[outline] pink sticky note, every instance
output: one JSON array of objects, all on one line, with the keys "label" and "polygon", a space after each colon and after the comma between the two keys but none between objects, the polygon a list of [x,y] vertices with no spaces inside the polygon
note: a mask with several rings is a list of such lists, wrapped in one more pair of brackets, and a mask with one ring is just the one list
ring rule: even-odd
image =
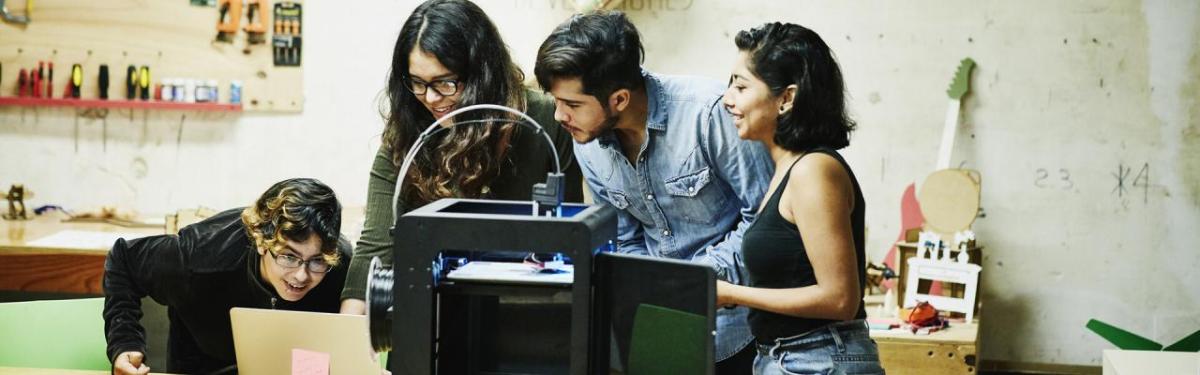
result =
[{"label": "pink sticky note", "polygon": [[291,375],[329,375],[330,369],[330,353],[311,351],[300,349],[293,349],[292,356]]}]

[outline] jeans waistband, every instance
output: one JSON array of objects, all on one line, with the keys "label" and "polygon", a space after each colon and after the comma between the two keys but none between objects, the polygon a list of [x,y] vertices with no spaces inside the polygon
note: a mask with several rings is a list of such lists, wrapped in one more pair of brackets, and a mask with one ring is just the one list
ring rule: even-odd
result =
[{"label": "jeans waistband", "polygon": [[832,344],[836,345],[840,351],[844,351],[844,342],[852,339],[869,338],[869,330],[866,321],[861,319],[834,323],[797,335],[775,339],[768,343],[756,342],[756,347],[761,355],[774,356],[776,351],[783,347],[792,350],[801,350],[809,348],[823,347]]}]

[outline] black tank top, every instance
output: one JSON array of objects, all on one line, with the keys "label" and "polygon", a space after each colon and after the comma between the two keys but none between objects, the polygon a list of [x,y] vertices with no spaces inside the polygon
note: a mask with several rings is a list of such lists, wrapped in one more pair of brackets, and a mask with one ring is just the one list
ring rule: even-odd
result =
[{"label": "black tank top", "polygon": [[[791,166],[755,221],[743,235],[743,255],[751,287],[776,289],[804,287],[816,284],[815,274],[797,227],[783,218],[779,213],[780,198],[788,186],[791,170],[799,160]],[[760,343],[770,343],[777,338],[793,336],[813,330],[838,321],[825,319],[795,317],[751,308],[748,319],[753,334]],[[835,150],[819,148],[806,153],[801,158],[814,153],[823,153],[834,157],[846,170],[851,180],[855,195],[854,209],[851,214],[854,249],[860,286],[865,284],[864,220],[865,212],[865,202],[858,183],[848,164]],[[855,319],[862,319],[867,316],[861,302]],[[861,286],[858,290],[861,300],[863,291]]]}]

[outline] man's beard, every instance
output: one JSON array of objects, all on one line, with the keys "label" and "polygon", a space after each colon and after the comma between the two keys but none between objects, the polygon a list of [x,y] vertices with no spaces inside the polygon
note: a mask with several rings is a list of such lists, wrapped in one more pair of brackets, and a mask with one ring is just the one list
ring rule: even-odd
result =
[{"label": "man's beard", "polygon": [[608,106],[604,106],[604,111],[606,118],[598,130],[597,134],[602,134],[606,133],[611,132],[614,127],[618,124],[619,116],[613,113],[613,112]]},{"label": "man's beard", "polygon": [[605,118],[604,122],[592,132],[587,132],[587,139],[581,142],[576,140],[577,143],[582,144],[590,143],[601,136],[612,131],[619,121],[619,116],[615,114],[607,107],[603,107]]}]

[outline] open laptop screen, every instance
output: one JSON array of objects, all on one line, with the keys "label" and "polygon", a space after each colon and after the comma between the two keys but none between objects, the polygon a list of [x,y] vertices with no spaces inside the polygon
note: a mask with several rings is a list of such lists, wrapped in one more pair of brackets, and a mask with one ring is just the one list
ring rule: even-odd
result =
[{"label": "open laptop screen", "polygon": [[[298,356],[313,355],[328,358],[328,374],[380,374],[381,365],[373,359],[374,353],[370,346],[366,316],[247,308],[234,308],[230,310],[235,350],[240,375],[292,374],[292,363],[303,363],[306,359]],[[298,348],[302,354],[293,356]]]}]

